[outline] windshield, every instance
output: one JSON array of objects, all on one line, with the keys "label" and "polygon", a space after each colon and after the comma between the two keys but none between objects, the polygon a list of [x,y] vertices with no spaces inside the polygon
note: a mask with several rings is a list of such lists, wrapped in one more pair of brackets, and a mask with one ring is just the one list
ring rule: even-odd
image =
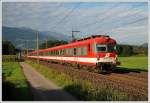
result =
[{"label": "windshield", "polygon": [[116,45],[108,44],[107,46],[108,52],[113,52],[117,51]]},{"label": "windshield", "polygon": [[109,44],[105,45],[107,44],[97,44],[96,46],[97,52],[111,52],[118,51],[116,49],[116,45]]},{"label": "windshield", "polygon": [[105,45],[97,44],[96,46],[97,52],[106,52],[107,50],[107,45]]}]

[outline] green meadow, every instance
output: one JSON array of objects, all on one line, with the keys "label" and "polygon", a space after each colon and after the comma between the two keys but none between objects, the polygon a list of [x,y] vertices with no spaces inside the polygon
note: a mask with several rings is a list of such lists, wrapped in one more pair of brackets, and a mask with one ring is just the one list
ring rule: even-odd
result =
[{"label": "green meadow", "polygon": [[148,71],[148,57],[144,56],[145,57],[140,57],[136,56],[138,57],[134,56],[130,56],[132,57],[119,57],[119,59],[118,59],[121,63],[121,65],[117,67],[122,67],[128,69],[132,69],[135,70],[133,69],[144,71]]}]

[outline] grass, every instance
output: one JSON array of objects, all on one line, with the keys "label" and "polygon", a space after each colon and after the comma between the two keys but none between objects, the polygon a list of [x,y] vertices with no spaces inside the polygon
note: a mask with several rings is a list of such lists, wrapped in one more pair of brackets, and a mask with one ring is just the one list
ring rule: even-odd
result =
[{"label": "grass", "polygon": [[17,56],[15,55],[2,55],[2,61],[7,62],[13,62],[17,61]]},{"label": "grass", "polygon": [[7,101],[11,100],[16,101],[32,100],[32,97],[28,83],[18,62],[4,62],[2,63],[3,81],[3,100],[7,100]]},{"label": "grass", "polygon": [[121,64],[119,67],[122,67],[127,69],[131,69],[135,70],[133,69],[144,71],[148,71],[148,57],[139,57],[133,56],[135,57],[119,57],[119,62],[120,60]]},{"label": "grass", "polygon": [[40,65],[31,61],[25,61],[32,66],[39,72],[47,78],[51,80],[56,83],[56,84],[60,86],[66,91],[70,93],[76,97],[80,100],[87,100],[91,101],[98,100],[104,101],[113,100],[129,100],[129,99],[126,93],[120,92],[116,89],[111,87],[112,86],[105,85],[105,83],[103,83],[100,85],[95,85],[88,81],[80,79],[75,76],[70,77],[70,76],[63,73],[47,67],[43,65]]}]

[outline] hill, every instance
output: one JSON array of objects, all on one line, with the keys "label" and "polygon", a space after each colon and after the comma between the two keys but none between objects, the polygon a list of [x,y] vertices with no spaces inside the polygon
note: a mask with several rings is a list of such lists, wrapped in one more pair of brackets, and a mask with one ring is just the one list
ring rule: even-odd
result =
[{"label": "hill", "polygon": [[[27,46],[27,39],[28,41],[28,48],[33,49],[36,47],[36,34],[37,30],[32,29],[23,27],[19,28],[15,27],[4,27],[6,26],[2,27],[2,36],[3,40],[7,40],[12,42],[15,47],[20,48],[26,48]],[[44,42],[46,40],[44,39],[51,40],[62,40],[69,41],[70,39],[70,37],[65,35],[61,33],[49,31],[38,31],[39,33],[39,40],[40,40],[39,42],[40,44]]]},{"label": "hill", "polygon": [[139,45],[142,47],[148,48],[148,43],[143,43],[145,44]]}]

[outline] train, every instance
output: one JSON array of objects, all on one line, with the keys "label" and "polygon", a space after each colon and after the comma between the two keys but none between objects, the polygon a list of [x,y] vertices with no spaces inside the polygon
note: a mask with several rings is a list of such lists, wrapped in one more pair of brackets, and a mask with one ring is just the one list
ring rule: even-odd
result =
[{"label": "train", "polygon": [[79,68],[83,66],[86,66],[92,68],[90,69],[95,69],[101,71],[108,71],[112,70],[118,65],[120,65],[120,62],[118,61],[117,44],[116,40],[107,35],[93,35],[88,37],[80,39],[70,43],[58,46],[45,49],[41,49],[30,52],[27,57],[33,59],[38,59],[44,61],[53,61],[57,62],[73,64],[77,66]]}]

